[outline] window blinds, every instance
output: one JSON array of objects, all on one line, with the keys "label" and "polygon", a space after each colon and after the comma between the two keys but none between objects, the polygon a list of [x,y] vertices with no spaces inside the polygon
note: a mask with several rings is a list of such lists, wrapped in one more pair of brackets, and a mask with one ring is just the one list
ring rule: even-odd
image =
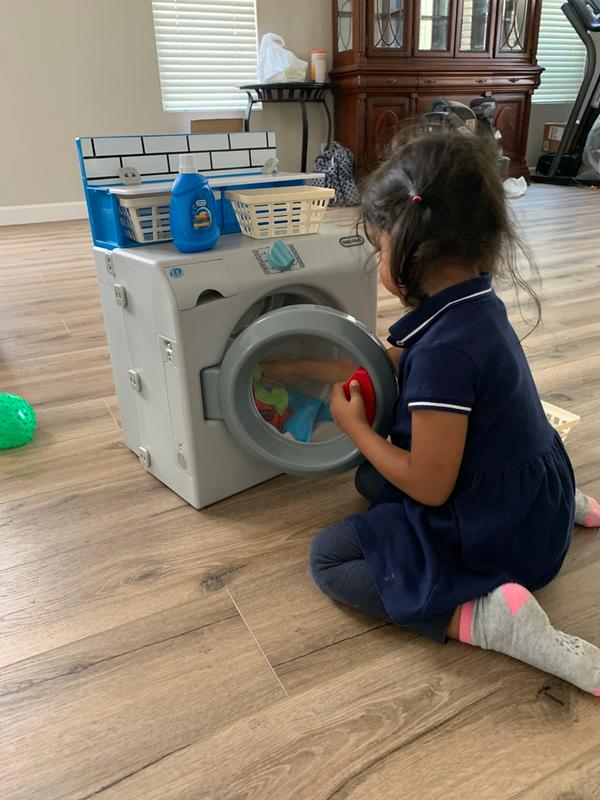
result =
[{"label": "window blinds", "polygon": [[163,106],[165,111],[195,111],[212,112],[241,110],[246,104],[246,95],[237,87],[257,80],[257,37],[255,0],[152,0],[155,33]]},{"label": "window blinds", "polygon": [[541,77],[541,86],[533,96],[533,103],[572,102],[576,96],[583,76],[586,52],[584,46],[561,9],[565,0],[543,0],[537,59],[540,66],[546,67]]}]

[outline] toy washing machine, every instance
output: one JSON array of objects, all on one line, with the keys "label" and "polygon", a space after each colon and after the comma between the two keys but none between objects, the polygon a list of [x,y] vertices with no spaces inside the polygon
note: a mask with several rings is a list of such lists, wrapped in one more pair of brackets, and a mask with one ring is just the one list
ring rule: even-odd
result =
[{"label": "toy washing machine", "polygon": [[[95,249],[96,267],[125,442],[149,472],[198,509],[285,472],[303,475],[329,474],[351,468],[361,460],[351,441],[337,429],[329,414],[328,401],[332,383],[345,380],[359,366],[369,371],[377,400],[373,426],[382,434],[388,431],[396,394],[396,377],[384,347],[372,332],[376,325],[376,270],[367,266],[369,250],[362,237],[334,225],[322,225],[318,233],[258,240],[239,234],[239,225],[226,190],[302,186],[315,175],[289,173],[265,174],[260,166],[276,156],[274,132],[226,134],[174,134],[78,139],[77,146]],[[216,196],[218,220],[223,234],[213,251],[181,255],[168,241],[170,190],[181,152],[193,152],[198,168],[208,176]]]},{"label": "toy washing machine", "polygon": [[[308,475],[329,474],[351,468],[361,460],[352,442],[338,430],[328,416],[327,402],[332,382],[345,380],[359,365],[369,371],[376,394],[375,429],[388,429],[395,395],[395,374],[384,347],[372,332],[376,322],[376,272],[365,267],[367,253],[360,237],[346,235],[338,226],[322,225],[319,234],[291,237],[277,244],[278,256],[287,252],[291,261],[285,269],[270,263],[271,241],[259,242],[237,234],[222,237],[214,251],[183,256],[171,245],[96,251],[97,272],[125,441],[147,470],[198,509],[285,472]],[[269,417],[261,400],[272,401]]]}]

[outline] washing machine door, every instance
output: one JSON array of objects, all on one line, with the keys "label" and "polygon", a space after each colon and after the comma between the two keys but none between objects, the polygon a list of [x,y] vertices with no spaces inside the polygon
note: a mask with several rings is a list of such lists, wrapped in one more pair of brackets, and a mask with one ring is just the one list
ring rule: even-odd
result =
[{"label": "washing machine door", "polygon": [[358,464],[361,457],[351,440],[333,423],[328,406],[332,384],[345,381],[359,366],[367,370],[373,383],[376,407],[373,428],[386,437],[391,426],[397,391],[396,374],[385,348],[374,334],[353,317],[331,308],[313,305],[298,305],[280,309],[266,314],[247,327],[233,342],[227,351],[215,377],[221,417],[239,446],[253,456],[288,473],[300,475],[324,475],[344,471]]}]

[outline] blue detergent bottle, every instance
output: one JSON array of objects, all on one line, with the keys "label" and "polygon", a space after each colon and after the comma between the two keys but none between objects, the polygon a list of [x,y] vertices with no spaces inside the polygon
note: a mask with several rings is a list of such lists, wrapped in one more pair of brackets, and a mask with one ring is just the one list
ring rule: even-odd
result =
[{"label": "blue detergent bottle", "polygon": [[173,185],[170,209],[170,225],[174,244],[179,251],[186,253],[210,250],[214,247],[220,235],[220,230],[216,220],[216,200],[206,177],[197,171],[193,154],[185,153],[180,155],[179,173]]}]

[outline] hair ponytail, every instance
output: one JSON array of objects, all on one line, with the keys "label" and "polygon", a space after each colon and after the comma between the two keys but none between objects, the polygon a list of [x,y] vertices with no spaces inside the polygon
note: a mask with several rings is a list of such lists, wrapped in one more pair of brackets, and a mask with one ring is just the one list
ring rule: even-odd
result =
[{"label": "hair ponytail", "polygon": [[387,233],[390,243],[390,273],[395,284],[403,287],[403,295],[408,305],[417,305],[427,297],[425,288],[427,276],[440,261],[449,259],[476,269],[481,274],[492,274],[511,283],[517,291],[524,290],[536,305],[538,325],[541,315],[539,299],[518,268],[518,252],[522,252],[537,277],[537,271],[526,248],[515,231],[506,205],[502,180],[497,165],[495,143],[486,137],[465,135],[445,128],[436,131],[406,130],[395,141],[387,158],[368,178],[362,193],[362,216],[367,235],[378,250],[378,234]]}]

